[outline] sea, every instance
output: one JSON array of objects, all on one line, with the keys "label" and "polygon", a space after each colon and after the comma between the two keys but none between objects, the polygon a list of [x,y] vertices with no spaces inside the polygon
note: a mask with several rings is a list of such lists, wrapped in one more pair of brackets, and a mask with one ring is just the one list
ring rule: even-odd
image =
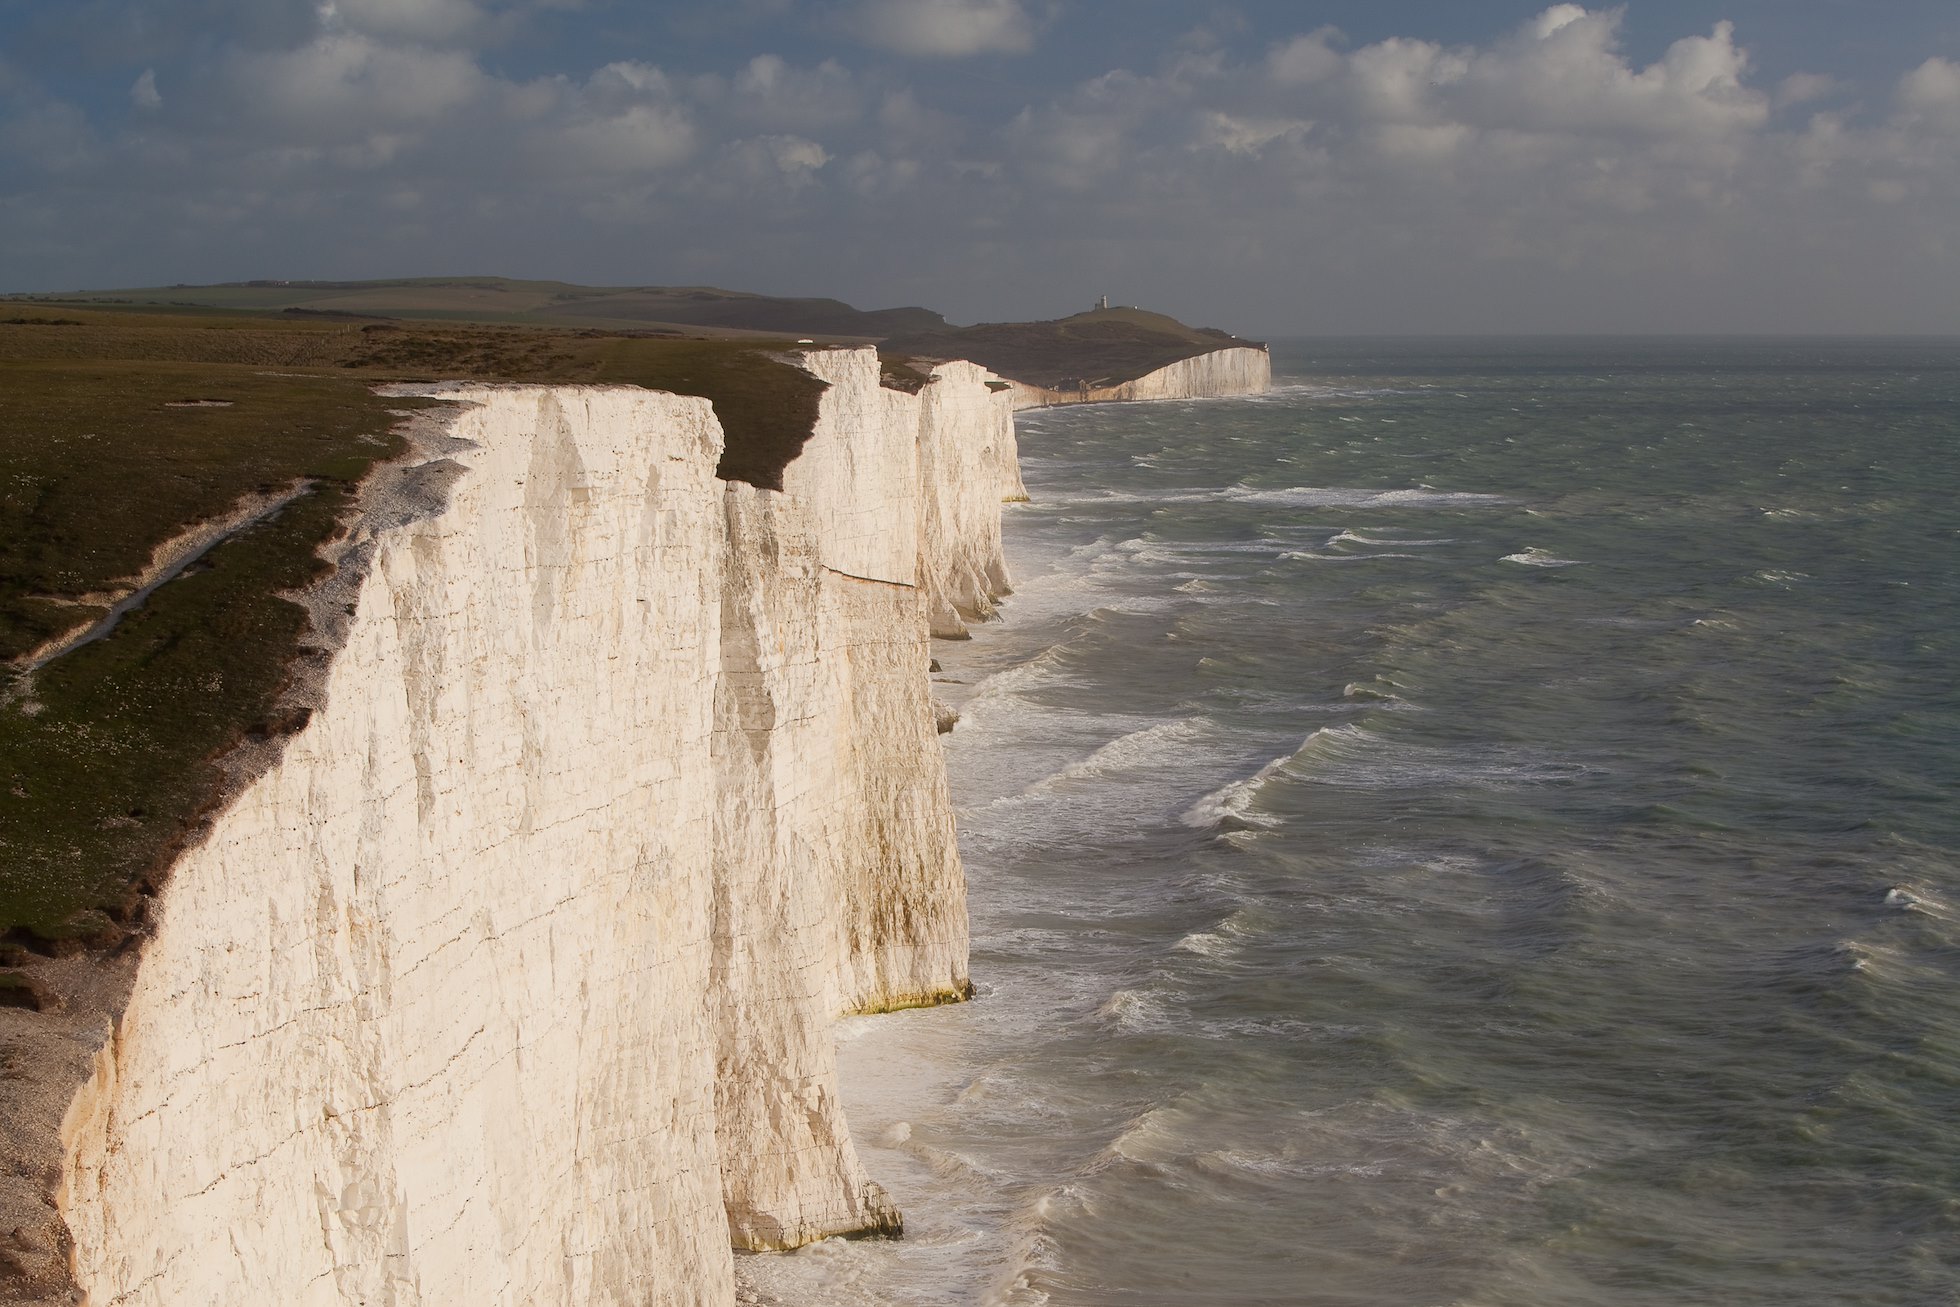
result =
[{"label": "sea", "polygon": [[969,643],[939,642],[936,691],[962,714],[946,745],[970,889],[974,1003],[845,1022],[840,1048],[848,1109],[863,1158],[907,1213],[904,1240],[827,1243],[740,1264],[758,1300],[802,1307],[1065,1304],[1122,1307],[1772,1307],[1960,1304],[1960,340],[1565,339],[1302,340],[1275,345],[1276,389],[1260,398],[1059,409],[1022,415],[1019,441],[1032,502],[1007,510],[1014,597]]}]

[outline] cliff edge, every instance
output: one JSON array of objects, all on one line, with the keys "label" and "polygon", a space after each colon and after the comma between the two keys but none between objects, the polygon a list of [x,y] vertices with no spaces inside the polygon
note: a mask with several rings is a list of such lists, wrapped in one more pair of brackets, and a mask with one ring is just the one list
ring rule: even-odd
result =
[{"label": "cliff edge", "polygon": [[733,1299],[731,1248],[782,1249],[834,1234],[895,1232],[901,1218],[858,1165],[837,1103],[829,1026],[835,1015],[956,999],[967,994],[964,891],[928,691],[928,617],[949,631],[1005,588],[997,519],[1014,453],[1007,400],[968,365],[937,370],[919,396],[882,389],[875,353],[857,349],[804,356],[825,387],[815,427],[776,491],[716,478],[722,431],[707,401],[624,387],[443,386],[449,416],[420,420],[419,503],[377,506],[345,546],[361,556],[314,712],[170,869],[139,957],[54,959],[35,969],[45,1011],[5,1010],[11,1067],[84,1081],[57,1120],[16,1111],[9,1131],[48,1136],[44,1166],[9,1180],[15,1200],[52,1188],[49,1220],[17,1232],[8,1263],[15,1300],[112,1303],[720,1303]]},{"label": "cliff edge", "polygon": [[[928,364],[903,391],[883,385],[877,351],[816,348],[794,357],[810,392],[728,372],[732,355],[670,350],[661,374],[725,397],[757,432],[732,461],[716,400],[627,385],[448,383],[395,386],[408,451],[367,476],[302,601],[308,642],[278,700],[282,729],[252,736],[226,763],[231,781],[116,942],[10,958],[34,1001],[0,1005],[0,1128],[10,1173],[0,1177],[0,1304],[726,1303],[734,1300],[732,1249],[781,1250],[837,1234],[897,1234],[903,1218],[859,1164],[837,1099],[832,1028],[836,1016],[953,1001],[968,996],[965,895],[928,677],[930,637],[959,638],[1008,591],[999,506],[1022,497],[1012,409],[1046,399],[967,360]],[[1182,358],[1103,398],[1165,398],[1263,387],[1263,349]],[[813,414],[799,431],[769,425],[778,390]]]}]

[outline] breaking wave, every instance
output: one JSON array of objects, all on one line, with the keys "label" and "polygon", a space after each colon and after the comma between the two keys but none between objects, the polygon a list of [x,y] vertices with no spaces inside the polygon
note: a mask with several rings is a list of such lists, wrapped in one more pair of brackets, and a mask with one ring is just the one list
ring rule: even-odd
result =
[{"label": "breaking wave", "polygon": [[1262,788],[1297,754],[1287,754],[1272,760],[1251,776],[1232,782],[1209,793],[1188,808],[1180,818],[1185,825],[1197,829],[1212,828],[1229,820],[1256,826],[1277,826],[1279,818],[1252,810]]},{"label": "breaking wave", "polygon": [[1530,567],[1545,568],[1560,568],[1583,565],[1579,560],[1562,559],[1535,547],[1528,547],[1521,552],[1503,556],[1503,561]]}]

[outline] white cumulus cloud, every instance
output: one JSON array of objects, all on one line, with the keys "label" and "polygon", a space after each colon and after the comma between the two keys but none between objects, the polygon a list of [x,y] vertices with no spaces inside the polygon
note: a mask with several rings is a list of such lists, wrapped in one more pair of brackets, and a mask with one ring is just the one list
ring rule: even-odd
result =
[{"label": "white cumulus cloud", "polygon": [[486,19],[483,10],[472,0],[327,0],[319,9],[322,24],[329,30],[344,27],[383,37],[433,43],[453,41],[472,32]]},{"label": "white cumulus cloud", "polygon": [[1332,28],[1323,28],[1315,32],[1292,39],[1274,48],[1268,56],[1268,73],[1276,81],[1285,85],[1308,85],[1323,81],[1341,71],[1346,63],[1344,57],[1332,47],[1337,34]]},{"label": "white cumulus cloud", "polygon": [[636,173],[667,168],[689,158],[694,149],[697,131],[683,110],[663,105],[641,104],[611,115],[575,121],[547,137],[545,147],[557,155],[557,164],[605,173]]},{"label": "white cumulus cloud", "polygon": [[1198,134],[1199,144],[1215,146],[1239,155],[1257,155],[1275,142],[1302,139],[1312,128],[1313,124],[1307,120],[1238,116],[1217,110],[1207,110],[1200,113]]},{"label": "white cumulus cloud", "polygon": [[136,80],[129,90],[130,101],[137,109],[147,112],[153,112],[162,107],[163,99],[157,87],[154,69],[146,69]]},{"label": "white cumulus cloud", "polygon": [[757,55],[735,75],[730,86],[729,109],[745,121],[766,127],[807,131],[853,121],[865,112],[864,93],[850,73],[834,61],[826,61],[810,68],[799,67],[774,54]]},{"label": "white cumulus cloud", "polygon": [[1778,107],[1807,103],[1835,95],[1842,87],[1838,80],[1830,75],[1799,72],[1786,77],[1778,84],[1775,95],[1775,102]]},{"label": "white cumulus cloud", "polygon": [[353,32],[329,32],[298,48],[284,51],[236,54],[231,65],[231,90],[263,127],[277,128],[302,141],[348,140],[382,129],[397,132],[420,126],[485,96],[492,84],[467,53],[406,48]]},{"label": "white cumulus cloud", "polygon": [[831,161],[831,154],[819,143],[793,135],[769,135],[734,142],[727,155],[739,177],[755,183],[773,182],[794,191],[813,184],[816,174]]},{"label": "white cumulus cloud", "polygon": [[1659,61],[1640,69],[1630,65],[1619,46],[1620,10],[1588,11],[1576,5],[1562,5],[1548,11],[1519,37],[1467,56],[1451,81],[1446,100],[1463,121],[1530,130],[1606,130],[1658,135],[1721,132],[1758,126],[1768,117],[1768,96],[1744,84],[1749,56],[1736,42],[1732,23],[1718,23],[1710,34],[1676,40]]},{"label": "white cumulus cloud", "polygon": [[786,173],[815,171],[829,162],[831,156],[823,147],[815,142],[795,136],[772,136],[763,139],[780,169]]},{"label": "white cumulus cloud", "polygon": [[958,58],[994,53],[1023,53],[1032,48],[1035,27],[1019,0],[861,0],[848,13],[849,30],[862,42],[903,54],[923,57]]},{"label": "white cumulus cloud", "polygon": [[1942,129],[1960,131],[1960,63],[1933,56],[1902,78],[1898,90],[1898,100],[1902,109],[1915,120]]}]

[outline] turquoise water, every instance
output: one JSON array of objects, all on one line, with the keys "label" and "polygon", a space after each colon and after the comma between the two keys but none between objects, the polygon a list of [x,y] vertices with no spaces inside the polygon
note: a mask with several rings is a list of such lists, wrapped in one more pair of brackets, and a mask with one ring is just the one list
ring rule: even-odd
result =
[{"label": "turquoise water", "polygon": [[941,692],[964,712],[947,743],[973,896],[975,1005],[849,1024],[842,1056],[867,1162],[905,1205],[912,1234],[901,1244],[834,1244],[744,1268],[785,1303],[1328,1304],[1956,1304],[1960,1289],[1960,344],[1598,341],[1295,342],[1275,349],[1281,389],[1257,401],[1115,406],[1026,415],[1020,435],[1032,502],[1008,518],[1019,595],[970,645],[942,647]]}]

